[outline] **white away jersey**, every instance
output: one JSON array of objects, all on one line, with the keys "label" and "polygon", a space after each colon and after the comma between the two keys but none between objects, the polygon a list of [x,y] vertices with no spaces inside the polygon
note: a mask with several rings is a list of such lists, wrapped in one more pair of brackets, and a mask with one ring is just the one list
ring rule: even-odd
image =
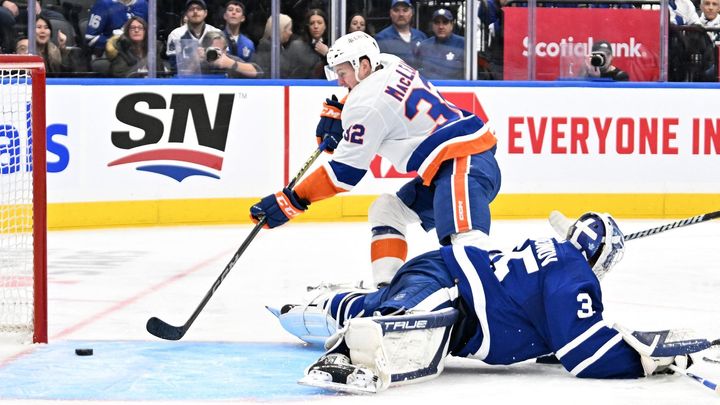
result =
[{"label": "white away jersey", "polygon": [[347,98],[341,115],[345,139],[338,145],[328,170],[336,187],[348,190],[357,184],[364,175],[376,153],[389,159],[399,172],[417,171],[428,184],[444,160],[486,151],[494,146],[496,142],[494,135],[479,118],[458,108],[444,99],[433,85],[419,75],[418,71],[394,55],[382,54],[382,69],[373,73],[353,88]]}]

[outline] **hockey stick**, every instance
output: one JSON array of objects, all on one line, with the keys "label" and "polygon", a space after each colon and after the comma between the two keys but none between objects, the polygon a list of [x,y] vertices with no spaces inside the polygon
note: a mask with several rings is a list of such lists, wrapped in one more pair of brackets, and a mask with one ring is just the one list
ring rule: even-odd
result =
[{"label": "hockey stick", "polygon": [[624,237],[625,241],[631,240],[644,237],[649,236],[669,230],[707,221],[720,217],[720,210],[708,213],[699,215],[671,223],[658,227],[642,231],[629,234]]},{"label": "hockey stick", "polygon": [[720,395],[720,389],[717,384],[704,378],[679,367],[673,364],[668,367],[673,371],[691,378],[706,387],[710,389],[716,394]]},{"label": "hockey stick", "polygon": [[[267,223],[267,217],[262,217],[233,256],[220,275],[215,281],[202,300],[190,317],[182,326],[173,326],[156,317],[152,317],[147,321],[146,328],[148,332],[157,337],[167,340],[178,340],[183,337],[233,267],[261,229]],[[293,179],[288,183],[287,188],[293,189],[298,180],[302,177],[323,151],[327,141],[323,141],[308,159]]]},{"label": "hockey stick", "polygon": [[[624,240],[627,241],[649,236],[669,230],[703,222],[718,218],[720,218],[720,210],[700,215],[670,223],[665,225],[629,234],[624,236]],[[552,211],[549,218],[549,222],[558,234],[565,235],[570,226],[572,225],[573,221],[569,220],[566,216],[558,211]]]}]

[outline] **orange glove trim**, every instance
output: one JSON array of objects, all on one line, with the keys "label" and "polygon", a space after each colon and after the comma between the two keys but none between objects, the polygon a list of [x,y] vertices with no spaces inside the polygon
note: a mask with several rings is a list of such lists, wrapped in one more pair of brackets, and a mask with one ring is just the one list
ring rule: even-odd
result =
[{"label": "orange glove trim", "polygon": [[291,219],[301,214],[304,211],[296,209],[293,205],[288,199],[284,192],[281,191],[274,194],[279,207],[288,218]]},{"label": "orange glove trim", "polygon": [[323,104],[323,108],[320,115],[322,117],[326,117],[336,119],[341,119],[341,113],[342,111],[338,108],[334,106],[328,105],[328,104],[324,102]]}]

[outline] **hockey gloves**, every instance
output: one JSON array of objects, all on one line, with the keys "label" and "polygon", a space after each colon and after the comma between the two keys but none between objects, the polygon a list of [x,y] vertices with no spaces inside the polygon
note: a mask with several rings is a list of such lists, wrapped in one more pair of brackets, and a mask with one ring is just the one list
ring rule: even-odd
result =
[{"label": "hockey gloves", "polygon": [[343,103],[337,99],[338,98],[334,95],[323,103],[323,109],[319,117],[321,117],[316,129],[316,134],[318,145],[327,140],[325,151],[331,153],[334,151],[343,136],[343,131],[341,117],[341,112],[343,108]]},{"label": "hockey gloves", "polygon": [[305,211],[308,208],[309,202],[302,199],[291,189],[285,188],[281,191],[264,198],[250,208],[250,215],[251,219],[254,223],[258,223],[264,216],[267,220],[265,228],[273,228],[282,225],[291,219]]}]

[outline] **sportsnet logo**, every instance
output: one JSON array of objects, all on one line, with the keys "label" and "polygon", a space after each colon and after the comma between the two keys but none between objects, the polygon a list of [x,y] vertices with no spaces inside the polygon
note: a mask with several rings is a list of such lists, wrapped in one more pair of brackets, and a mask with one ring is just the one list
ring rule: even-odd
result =
[{"label": "sportsnet logo", "polygon": [[[119,121],[143,131],[143,136],[139,137],[131,135],[130,131],[113,131],[111,135],[112,143],[115,147],[133,152],[107,163],[109,167],[123,165],[134,165],[136,170],[155,173],[169,177],[179,182],[191,176],[201,176],[219,179],[222,166],[234,98],[234,94],[219,94],[215,114],[214,122],[211,122],[204,94],[173,94],[168,107],[164,96],[154,93],[134,93],[124,97],[117,103],[116,116]],[[172,111],[172,116],[167,143],[163,141],[165,126],[162,120],[154,115],[139,111],[140,107],[159,110],[157,116],[162,116],[166,107]],[[186,137],[187,125],[191,116],[197,140],[196,144]]]}]

